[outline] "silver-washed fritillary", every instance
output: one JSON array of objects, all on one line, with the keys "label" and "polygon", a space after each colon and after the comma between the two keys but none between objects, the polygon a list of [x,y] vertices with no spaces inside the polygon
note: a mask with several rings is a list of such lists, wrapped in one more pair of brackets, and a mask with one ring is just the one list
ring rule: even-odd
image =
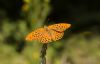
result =
[{"label": "silver-washed fritillary", "polygon": [[46,27],[46,26],[43,28],[39,28],[33,31],[26,36],[26,40],[30,41],[35,40],[37,40],[41,42],[42,43],[50,43],[50,42],[58,40],[62,38],[64,34],[64,31],[70,27],[71,25],[72,24],[62,23],[57,23],[59,24],[54,24]]}]

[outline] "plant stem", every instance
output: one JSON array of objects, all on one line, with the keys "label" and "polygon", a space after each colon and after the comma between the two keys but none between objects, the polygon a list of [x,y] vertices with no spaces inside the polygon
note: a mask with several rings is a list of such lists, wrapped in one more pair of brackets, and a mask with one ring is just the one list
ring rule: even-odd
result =
[{"label": "plant stem", "polygon": [[41,58],[40,64],[46,64],[46,57],[44,56],[46,56],[47,44],[43,44],[41,51],[40,60]]}]

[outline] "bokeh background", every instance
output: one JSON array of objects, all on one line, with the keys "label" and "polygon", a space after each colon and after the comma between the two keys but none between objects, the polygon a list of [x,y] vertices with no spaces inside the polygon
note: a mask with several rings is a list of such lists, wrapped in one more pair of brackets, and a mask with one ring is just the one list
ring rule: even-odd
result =
[{"label": "bokeh background", "polygon": [[47,64],[100,64],[100,1],[98,0],[0,0],[0,64],[40,64],[40,52],[42,45],[42,44],[36,41],[32,41],[32,42],[25,41],[25,38],[28,33],[37,28],[42,26],[47,25],[64,22],[72,24],[71,28],[65,31],[65,35],[64,36],[61,40],[54,42],[48,44],[48,48],[46,57],[47,59]]}]

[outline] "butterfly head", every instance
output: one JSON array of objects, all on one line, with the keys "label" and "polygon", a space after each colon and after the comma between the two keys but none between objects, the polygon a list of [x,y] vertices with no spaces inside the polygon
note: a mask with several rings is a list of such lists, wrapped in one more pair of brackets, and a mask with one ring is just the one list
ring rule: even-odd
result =
[{"label": "butterfly head", "polygon": [[44,28],[47,28],[46,24],[45,26],[44,24]]},{"label": "butterfly head", "polygon": [[47,32],[49,30],[47,26],[45,25],[44,24],[44,28]]}]

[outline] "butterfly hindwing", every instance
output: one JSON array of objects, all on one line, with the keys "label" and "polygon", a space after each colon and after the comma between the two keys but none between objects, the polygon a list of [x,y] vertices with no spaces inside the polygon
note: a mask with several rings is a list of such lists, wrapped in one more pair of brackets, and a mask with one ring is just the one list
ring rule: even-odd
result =
[{"label": "butterfly hindwing", "polygon": [[52,30],[50,30],[51,36],[53,41],[54,41],[58,40],[62,38],[64,34],[64,32],[59,32]]},{"label": "butterfly hindwing", "polygon": [[42,32],[41,30],[42,38],[41,37],[40,42],[45,43],[51,42],[52,41],[50,35],[49,33],[48,35],[48,31],[44,28]]}]

